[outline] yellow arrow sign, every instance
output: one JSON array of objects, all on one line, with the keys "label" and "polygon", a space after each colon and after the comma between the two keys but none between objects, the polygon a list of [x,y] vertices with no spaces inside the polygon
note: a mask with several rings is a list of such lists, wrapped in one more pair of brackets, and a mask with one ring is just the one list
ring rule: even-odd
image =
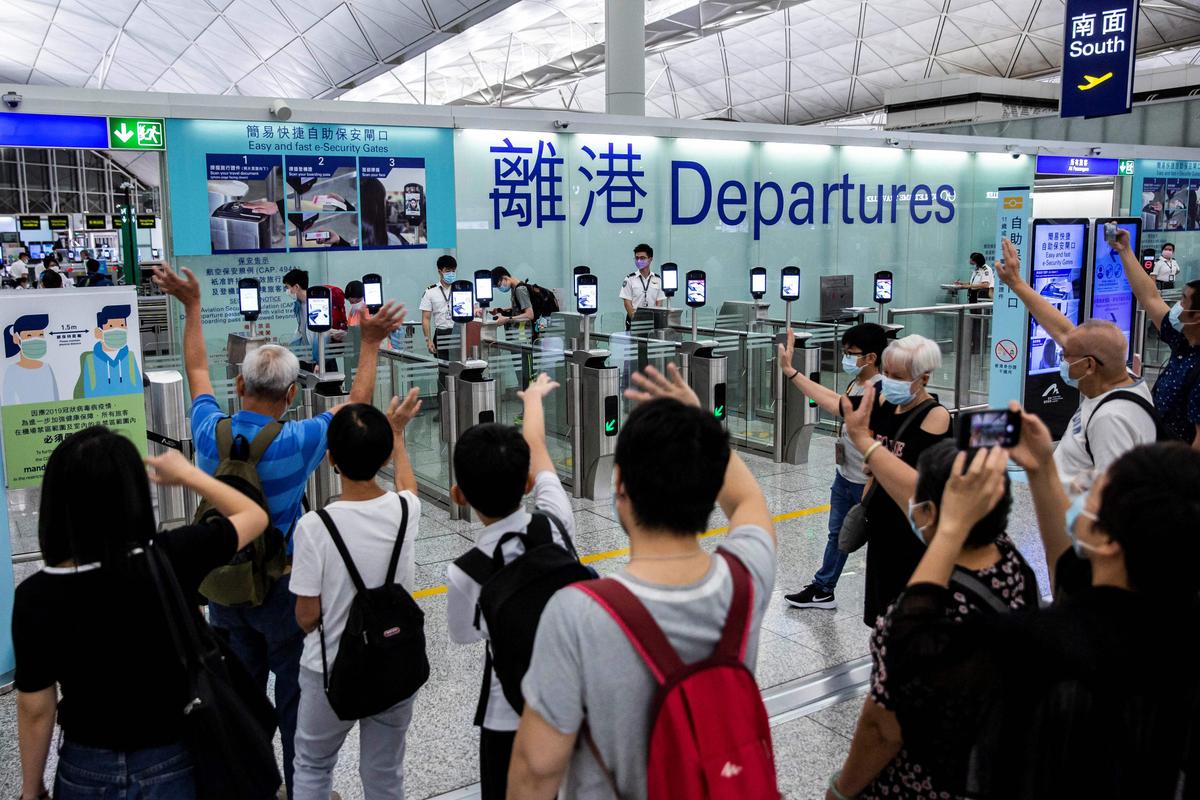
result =
[{"label": "yellow arrow sign", "polygon": [[1086,83],[1082,84],[1077,84],[1077,88],[1082,91],[1088,91],[1103,83],[1114,76],[1111,71],[1098,78],[1088,75],[1083,76]]}]

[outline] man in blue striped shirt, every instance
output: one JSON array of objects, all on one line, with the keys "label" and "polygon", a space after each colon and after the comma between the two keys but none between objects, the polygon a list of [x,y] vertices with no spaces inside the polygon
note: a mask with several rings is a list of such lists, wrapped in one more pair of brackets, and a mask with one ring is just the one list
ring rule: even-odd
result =
[{"label": "man in blue striped shirt", "polygon": [[[294,600],[289,590],[290,566],[268,593],[263,603],[256,607],[209,605],[210,622],[229,635],[230,645],[265,692],[269,672],[275,675],[275,704],[279,717],[287,791],[291,798],[293,747],[300,691],[298,681],[304,634],[294,619]],[[302,512],[301,501],[308,478],[325,455],[328,426],[341,405],[310,420],[285,422],[256,466],[269,507],[272,526],[284,534],[290,555],[292,530]],[[201,291],[195,276],[185,267],[179,275],[166,266],[155,268],[155,282],[165,291],[185,305],[184,362],[192,397],[191,425],[198,467],[213,474],[220,461],[215,433],[217,422],[225,416],[214,396],[201,323]],[[295,354],[276,344],[255,349],[245,360],[236,385],[243,409],[232,417],[232,435],[242,434],[250,442],[263,426],[284,416],[296,395],[299,364]],[[404,307],[387,303],[376,315],[360,317],[361,343],[359,362],[347,403],[370,403],[373,399],[379,345],[405,319]]]}]

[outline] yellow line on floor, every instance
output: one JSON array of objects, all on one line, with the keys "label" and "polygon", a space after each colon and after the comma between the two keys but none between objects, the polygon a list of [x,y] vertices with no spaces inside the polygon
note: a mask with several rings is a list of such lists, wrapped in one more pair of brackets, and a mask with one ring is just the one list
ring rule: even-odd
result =
[{"label": "yellow line on floor", "polygon": [[[773,517],[774,522],[778,523],[826,512],[830,510],[830,504],[824,504],[777,515]],[[629,547],[582,556],[580,561],[585,564],[590,564],[614,558],[623,557],[629,555]],[[428,597],[441,595],[447,593],[447,586],[441,585],[417,591],[412,594],[415,599],[422,599]],[[722,527],[708,530],[699,536],[702,539],[729,533],[728,527]]]}]

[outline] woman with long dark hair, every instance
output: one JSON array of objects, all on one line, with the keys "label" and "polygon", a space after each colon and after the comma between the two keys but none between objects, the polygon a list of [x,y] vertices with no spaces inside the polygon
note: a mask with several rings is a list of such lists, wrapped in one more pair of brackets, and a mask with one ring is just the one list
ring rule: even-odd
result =
[{"label": "woman with long dark hair", "polygon": [[163,550],[185,593],[195,594],[202,579],[262,533],[268,522],[265,511],[245,495],[199,470],[176,451],[145,460],[154,470],[149,479],[161,484],[186,486],[213,503],[220,515],[199,524],[157,533],[146,469],[133,442],[100,425],[72,434],[50,455],[44,474],[39,515],[39,542],[45,567],[17,587],[13,611],[19,739],[22,770],[21,800],[48,796],[42,778],[57,718],[63,733],[53,797],[63,800],[98,797],[104,789],[122,788],[124,800],[188,800],[195,796],[191,754],[182,742],[187,684],[158,596],[148,572],[144,550],[152,546]]}]

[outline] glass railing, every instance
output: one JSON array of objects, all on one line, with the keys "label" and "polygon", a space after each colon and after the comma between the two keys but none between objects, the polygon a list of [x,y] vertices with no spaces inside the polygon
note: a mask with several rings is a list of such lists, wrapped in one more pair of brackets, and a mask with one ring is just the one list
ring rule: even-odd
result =
[{"label": "glass railing", "polygon": [[948,410],[957,411],[987,406],[991,344],[991,302],[981,302],[972,304],[952,304],[902,309],[889,309],[887,313],[888,323],[903,325],[903,335],[919,334],[937,343],[942,355],[942,365],[932,373],[928,388]]}]

